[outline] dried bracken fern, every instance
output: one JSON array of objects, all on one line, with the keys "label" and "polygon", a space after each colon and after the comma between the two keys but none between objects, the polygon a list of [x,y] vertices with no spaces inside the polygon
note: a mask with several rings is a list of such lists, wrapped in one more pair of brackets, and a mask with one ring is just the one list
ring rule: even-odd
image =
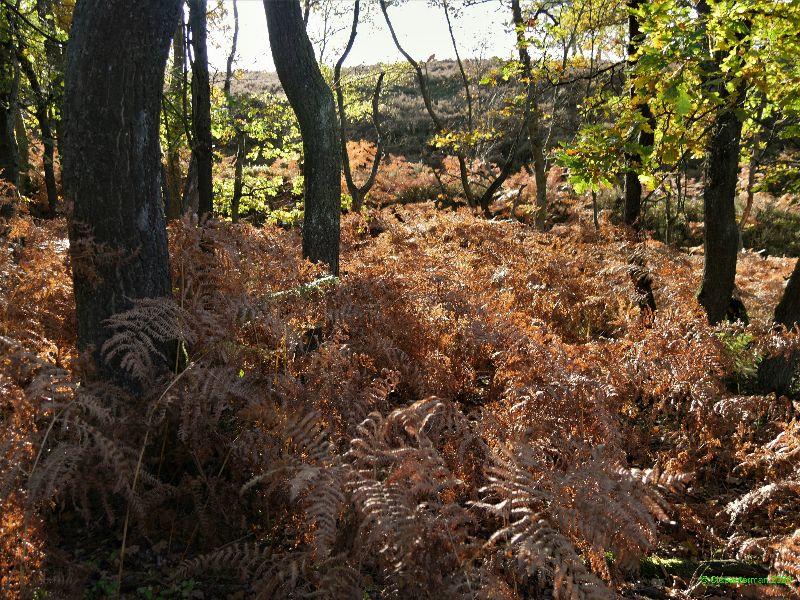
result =
[{"label": "dried bracken fern", "polygon": [[[127,521],[125,572],[177,582],[190,579],[210,597],[236,593],[262,598],[611,598],[674,528],[717,546],[727,537],[729,554],[754,556],[787,573],[797,573],[797,471],[800,428],[791,402],[727,389],[734,365],[694,299],[699,262],[656,243],[638,240],[606,223],[596,232],[558,192],[568,223],[545,235],[515,221],[477,219],[465,211],[442,213],[422,204],[343,217],[341,278],[321,280],[322,268],[302,260],[297,231],[210,221],[200,228],[188,218],[169,230],[175,299],[147,300],[108,321],[114,333],[103,354],[124,367],[136,386],[97,382],[76,353],[63,222],[42,227],[23,217],[13,226],[26,241],[2,249],[0,334],[0,501],[3,507],[0,560],[8,596],[21,595],[23,586],[42,585],[56,597],[79,596],[110,567],[102,557],[117,551]],[[748,302],[775,303],[775,287],[759,281],[762,264],[745,256]],[[95,532],[85,553],[57,550],[57,538],[78,540],[83,529]],[[647,278],[657,310],[643,313],[641,279]],[[780,278],[790,264],[763,261]],[[730,513],[704,502],[712,493]],[[773,335],[764,327],[745,330],[757,337]]]}]

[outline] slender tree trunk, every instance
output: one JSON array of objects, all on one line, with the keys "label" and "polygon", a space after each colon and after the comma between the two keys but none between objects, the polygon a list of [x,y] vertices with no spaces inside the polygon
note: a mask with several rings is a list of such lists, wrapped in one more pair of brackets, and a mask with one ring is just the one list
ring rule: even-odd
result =
[{"label": "slender tree trunk", "polygon": [[183,20],[183,10],[181,5],[181,12],[172,43],[172,51],[173,57],[170,71],[169,90],[169,97],[173,104],[173,111],[164,111],[166,136],[166,164],[167,182],[169,190],[169,199],[166,209],[167,220],[173,220],[181,217],[181,209],[183,174],[181,163],[180,148],[184,132],[187,115],[183,114],[183,105],[178,101],[184,97],[184,74],[186,67],[185,27]]},{"label": "slender tree trunk", "polygon": [[161,177],[161,187],[163,207],[166,217],[166,211],[173,202],[170,191],[169,186],[169,180],[167,172],[166,166],[163,161],[160,163]]},{"label": "slender tree trunk", "polygon": [[[641,167],[641,156],[637,153],[626,154],[628,169],[625,174],[625,189],[624,222],[629,225],[638,228],[641,209],[642,195],[642,187],[639,177],[639,171]],[[643,42],[643,36],[640,30],[639,20],[636,12],[642,5],[644,0],[628,0],[628,19],[629,39],[627,48],[629,65],[631,76],[636,64],[635,56]],[[647,127],[640,130],[638,136],[638,143],[643,147],[652,147],[655,139],[654,135],[656,124],[648,102],[637,98],[637,91],[633,81],[630,85],[630,95],[632,104],[639,112]]]},{"label": "slender tree trunk", "polygon": [[17,106],[14,116],[15,135],[19,167],[19,176],[18,176],[20,191],[26,194],[30,191],[31,187],[30,171],[31,167],[29,156],[30,152],[30,141],[27,129],[24,120],[21,108]]},{"label": "slender tree trunk", "polygon": [[234,182],[233,193],[231,203],[231,218],[233,222],[238,222],[239,218],[240,205],[243,191],[243,168],[246,157],[246,135],[240,131],[237,140],[237,153],[235,159]]},{"label": "slender tree trunk", "polygon": [[[706,177],[703,195],[705,220],[704,235],[705,254],[703,275],[698,300],[705,309],[710,323],[715,324],[725,318],[731,303],[735,282],[739,231],[736,219],[735,200],[739,168],[739,157],[742,122],[734,109],[743,102],[744,91],[736,89],[732,98],[721,76],[722,53],[715,52],[704,67],[708,90],[718,93],[722,103],[717,110],[709,141],[708,156],[705,169]],[[698,13],[704,25],[710,9],[704,0],[698,4]]]},{"label": "slender tree trunk", "polygon": [[526,24],[523,19],[519,0],[511,0],[513,22],[515,27],[518,52],[523,71],[523,76],[527,82],[525,105],[525,116],[527,124],[527,130],[532,158],[536,188],[536,210],[535,224],[538,230],[544,230],[547,216],[547,198],[544,148],[540,128],[540,113],[539,108],[534,98],[534,85],[530,55],[527,49],[527,42],[525,34],[525,28]]},{"label": "slender tree trunk", "polygon": [[54,168],[55,161],[54,156],[55,142],[46,105],[42,110],[38,109],[36,114],[40,129],[42,138],[43,150],[43,166],[46,192],[48,200],[48,208],[50,216],[55,216],[58,204],[58,191]]},{"label": "slender tree trunk", "polygon": [[[14,108],[14,82],[15,76],[13,42],[9,31],[0,29],[0,177],[15,185],[18,180],[18,164],[16,148]],[[8,18],[9,7],[3,7],[3,15]],[[5,208],[3,216],[8,216],[9,209]]]},{"label": "slender tree trunk", "polygon": [[[480,207],[486,217],[491,217],[490,206],[496,193],[509,174],[517,145],[517,139],[515,139],[498,176],[493,180],[479,197],[474,193],[469,177],[466,157],[463,151],[457,150],[455,154],[458,161],[461,184],[467,203],[473,210]],[[428,88],[426,75],[420,65],[403,47],[400,43],[388,13],[387,0],[379,0],[379,5],[395,46],[414,70],[426,110],[438,133],[446,131],[446,124],[436,113],[433,107],[433,102]],[[450,37],[452,42],[456,48],[454,37]],[[527,113],[524,122],[529,123]]]},{"label": "slender tree trunk", "polygon": [[[379,0],[380,7],[394,43],[398,50],[414,70],[426,110],[430,117],[437,132],[444,132],[446,128],[444,123],[435,112],[430,94],[427,85],[426,77],[418,62],[404,49],[400,43],[388,14],[388,10],[386,0]],[[465,156],[463,152],[457,151],[456,156],[458,160],[462,186],[468,205],[473,209],[477,207],[478,202],[473,193],[469,179]]]},{"label": "slender tree trunk", "polygon": [[346,185],[352,199],[352,209],[356,212],[360,211],[367,195],[375,183],[383,152],[383,139],[379,122],[379,102],[384,73],[380,73],[377,81],[372,100],[372,122],[377,134],[376,152],[372,164],[369,176],[364,184],[359,187],[355,182],[353,176],[347,148],[347,118],[345,110],[344,95],[341,84],[341,71],[343,64],[351,50],[356,37],[360,10],[360,0],[355,0],[353,21],[350,35],[346,48],[334,67],[334,87],[336,96],[340,128],[340,141],[343,169]]},{"label": "slender tree trunk", "polygon": [[[9,37],[6,42],[8,46],[11,79],[9,83],[8,108],[9,112],[7,126],[14,166],[14,178],[13,182],[19,193],[25,193],[24,184],[27,174],[26,167],[28,146],[26,132],[22,131],[23,135],[20,140],[18,124],[21,117],[20,94],[20,69],[16,51],[19,45],[20,33],[18,26],[17,17],[9,18],[7,33]],[[20,0],[15,0],[15,10],[19,12]],[[8,12],[12,9],[6,7],[6,17],[12,16]],[[23,152],[26,154],[23,158]]]},{"label": "slender tree trunk", "polygon": [[51,217],[56,215],[58,196],[54,167],[54,158],[55,142],[52,130],[47,99],[39,81],[35,68],[28,58],[20,52],[18,56],[21,68],[28,80],[35,101],[35,115],[39,126],[43,148],[43,166],[46,190],[48,201],[48,211]]},{"label": "slender tree trunk", "polygon": [[181,214],[191,213],[192,214],[197,214],[199,201],[198,188],[198,182],[197,163],[196,156],[192,155],[188,169],[184,186],[181,196]]},{"label": "slender tree trunk", "polygon": [[53,9],[53,0],[36,0],[36,10],[43,28],[48,35],[44,40],[44,47],[49,73],[43,84],[48,91],[50,98],[48,109],[48,119],[51,124],[51,128],[54,148],[59,147],[62,138],[61,119],[56,112],[50,110],[50,106],[60,106],[63,99],[62,94],[66,58],[63,46],[56,41],[55,15]]},{"label": "slender tree trunk", "polygon": [[[748,174],[746,190],[746,203],[739,221],[739,234],[738,247],[740,251],[743,247],[743,232],[751,213],[754,201],[754,189],[759,162],[761,130],[761,126],[757,123],[756,125],[757,129],[753,137],[748,168]],[[766,96],[762,95],[757,114],[757,120],[760,121],[766,107]]]},{"label": "slender tree trunk", "polygon": [[442,0],[442,5],[445,16],[449,34],[454,51],[462,82],[465,93],[465,97],[467,104],[467,123],[469,132],[472,133],[474,128],[473,109],[473,101],[469,81],[459,52],[454,33],[451,20],[449,7],[446,0]]},{"label": "slender tree trunk", "polygon": [[231,93],[233,74],[233,67],[236,57],[239,32],[239,23],[238,2],[237,0],[233,0],[232,6],[233,4],[234,27],[232,39],[231,49],[227,58],[226,69],[226,74],[223,89],[226,98],[231,98]]},{"label": "slender tree trunk", "polygon": [[332,273],[337,274],[339,269],[341,194],[341,155],[335,104],[331,90],[325,82],[315,58],[313,47],[306,32],[299,0],[264,0],[271,48],[280,81],[299,123],[304,151],[303,171],[305,184],[305,212],[303,228],[303,255],[313,260],[327,263]]},{"label": "slender tree trunk", "polygon": [[[460,73],[467,103],[467,125],[468,131],[471,135],[474,129],[473,114],[473,105],[469,81],[460,56],[451,21],[449,8],[446,0],[442,0],[442,4],[445,16],[449,34],[456,58]],[[489,216],[489,206],[493,195],[488,196],[484,194],[479,201],[474,197],[467,167],[466,161],[462,155],[459,159],[459,171],[463,189],[465,190],[465,195],[470,205],[480,205],[487,217]],[[426,77],[427,75],[427,64],[426,66]]]},{"label": "slender tree trunk", "polygon": [[746,202],[739,221],[738,234],[738,250],[742,250],[744,247],[743,235],[745,227],[750,217],[754,201],[754,193],[755,179],[758,163],[757,154],[758,156],[757,136],[756,138],[755,145],[751,151],[748,169],[748,174],[746,188]]},{"label": "slender tree trunk", "polygon": [[665,203],[665,242],[667,246],[671,245],[672,241],[672,223],[673,219],[672,214],[672,194],[669,192],[667,192],[664,199]]},{"label": "slender tree trunk", "polygon": [[[63,180],[66,199],[75,205],[70,222],[70,248],[78,326],[78,348],[83,351],[91,350],[98,363],[101,347],[111,334],[104,323],[110,315],[129,309],[135,299],[170,296],[171,290],[167,240],[162,204],[159,128],[160,106],[169,45],[178,18],[179,0],[78,0],[73,17],[65,84]],[[127,382],[118,366],[105,365],[108,374]]]},{"label": "slender tree trunk", "polygon": [[13,148],[15,141],[11,135],[13,131],[13,120],[1,93],[0,95],[0,178],[12,183],[16,180],[16,165],[15,154]]},{"label": "slender tree trunk", "polygon": [[212,148],[211,121],[211,99],[207,45],[207,0],[189,0],[189,22],[193,54],[192,73],[192,117],[194,145],[193,149],[197,164],[198,190],[198,217],[209,216],[213,213]]},{"label": "slender tree trunk", "polygon": [[234,161],[234,176],[233,195],[231,201],[231,218],[233,222],[237,222],[239,218],[239,210],[243,187],[243,164],[246,158],[246,136],[236,119],[234,98],[232,94],[233,66],[236,57],[239,31],[239,17],[237,0],[233,0],[234,28],[231,49],[227,61],[226,75],[223,89],[227,102],[229,115],[235,132],[236,148],[236,153]]},{"label": "slender tree trunk", "polygon": [[[0,33],[0,178],[11,183],[15,183],[17,179],[17,167],[15,149],[13,114],[11,110],[11,82],[13,78],[13,64],[12,60],[13,48],[9,28],[1,28]],[[8,7],[3,6],[1,12],[8,23]],[[9,207],[4,207],[0,216],[5,217],[9,216]]]}]

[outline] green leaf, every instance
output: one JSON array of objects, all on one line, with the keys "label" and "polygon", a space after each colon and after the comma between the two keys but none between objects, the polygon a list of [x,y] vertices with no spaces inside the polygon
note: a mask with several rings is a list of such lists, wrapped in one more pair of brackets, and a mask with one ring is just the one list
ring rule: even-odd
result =
[{"label": "green leaf", "polygon": [[656,182],[655,178],[651,175],[647,174],[638,174],[638,178],[642,185],[650,189],[654,189],[656,186]]},{"label": "green leaf", "polygon": [[692,102],[690,97],[686,91],[681,86],[678,90],[678,95],[675,104],[675,109],[678,115],[682,116],[686,116],[690,114],[692,109]]}]

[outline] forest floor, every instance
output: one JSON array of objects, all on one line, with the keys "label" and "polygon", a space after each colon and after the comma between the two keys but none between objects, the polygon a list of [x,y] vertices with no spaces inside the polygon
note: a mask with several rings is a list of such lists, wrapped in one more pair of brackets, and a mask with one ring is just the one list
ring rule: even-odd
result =
[{"label": "forest floor", "polygon": [[[169,226],[176,300],[168,313],[181,322],[186,357],[169,380],[153,379],[156,395],[134,411],[112,401],[107,414],[87,408],[67,421],[70,406],[90,406],[75,383],[83,371],[74,347],[74,313],[64,223],[17,219],[0,251],[0,424],[0,491],[11,490],[0,517],[0,588],[12,595],[50,588],[52,598],[123,594],[129,598],[296,596],[353,597],[325,586],[350,584],[364,597],[453,598],[467,586],[474,597],[507,598],[600,596],[596,585],[632,598],[798,598],[800,566],[800,403],[795,393],[780,397],[759,393],[756,374],[761,358],[797,342],[792,335],[770,332],[770,318],[795,260],[742,251],[736,280],[751,323],[710,328],[696,299],[703,258],[644,239],[602,220],[598,231],[583,208],[545,234],[510,219],[487,220],[422,203],[343,217],[341,275],[334,281],[300,258],[297,231],[216,223],[201,232],[188,222]],[[258,569],[238,544],[244,538],[273,553]],[[107,460],[87,438],[98,432],[126,458]],[[157,444],[134,419],[134,415],[160,415]],[[319,455],[298,441],[325,431],[325,449]],[[211,372],[235,382],[221,391],[208,383]],[[60,465],[57,448],[76,451],[74,464]],[[132,497],[148,508],[141,514],[125,506]],[[398,525],[398,506],[413,516]],[[58,379],[67,400],[51,391]],[[325,487],[325,503],[311,501]],[[92,434],[73,437],[76,426]],[[166,397],[170,407],[153,410]]]}]

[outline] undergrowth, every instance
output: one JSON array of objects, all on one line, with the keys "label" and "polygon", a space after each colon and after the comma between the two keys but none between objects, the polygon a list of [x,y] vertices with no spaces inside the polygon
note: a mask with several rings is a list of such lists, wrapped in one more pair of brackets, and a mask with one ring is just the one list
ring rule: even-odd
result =
[{"label": "undergrowth", "polygon": [[[430,205],[414,205],[343,217],[342,277],[315,284],[323,272],[301,259],[296,231],[213,222],[201,230],[188,220],[169,227],[174,294],[170,300],[145,301],[109,322],[115,334],[102,350],[105,357],[119,361],[146,392],[139,396],[95,379],[74,348],[75,327],[63,223],[14,222],[0,256],[0,349],[0,585],[6,597],[84,598],[90,589],[130,597],[244,597],[279,598],[613,598],[635,585],[642,558],[670,551],[675,558],[742,557],[800,578],[800,420],[790,399],[732,393],[726,383],[742,367],[743,337],[726,340],[709,327],[694,298],[700,263],[654,242],[640,242],[605,222],[599,231],[578,217],[544,235],[519,222],[477,219],[467,212],[434,211]],[[643,268],[652,275],[655,312],[635,284]],[[775,306],[775,291],[761,282],[748,299]],[[154,348],[170,347],[170,369],[152,358]],[[761,343],[772,335],[755,323],[745,332]],[[690,590],[694,582],[675,580],[676,589]],[[752,274],[762,267],[742,260]]]}]

